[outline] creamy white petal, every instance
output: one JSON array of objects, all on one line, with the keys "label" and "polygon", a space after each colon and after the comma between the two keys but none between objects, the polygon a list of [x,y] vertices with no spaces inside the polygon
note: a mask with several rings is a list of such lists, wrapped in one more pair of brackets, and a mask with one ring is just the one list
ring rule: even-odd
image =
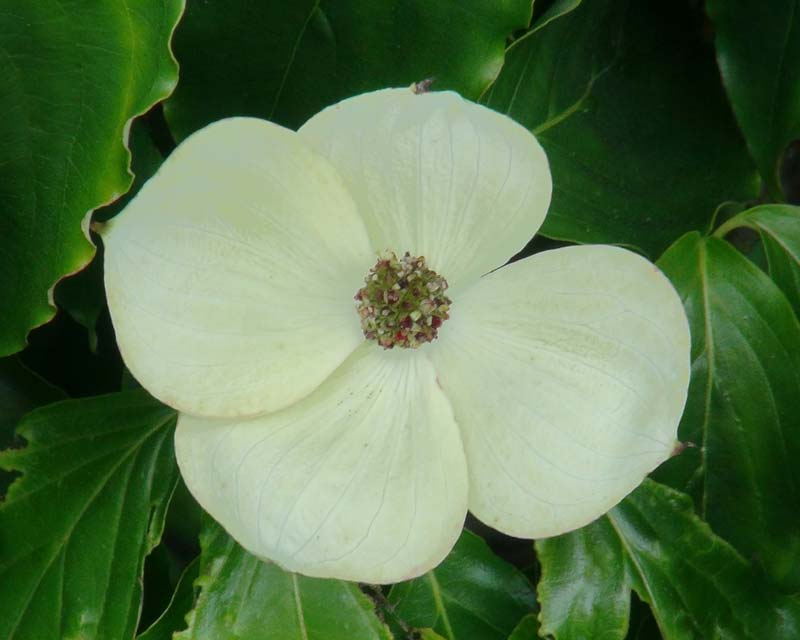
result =
[{"label": "creamy white petal", "polygon": [[234,117],[206,127],[181,144],[123,212],[103,228],[106,291],[117,340],[127,366],[143,386],[162,401],[184,412],[216,416],[250,415],[285,407],[315,389],[363,340],[352,298],[375,259],[354,203],[335,170],[293,132],[266,121]]},{"label": "creamy white petal", "polygon": [[388,249],[425,256],[429,265],[447,279],[455,291],[502,264],[520,250],[539,229],[548,207],[552,188],[548,163],[542,148],[530,132],[506,116],[465,100],[451,92],[415,94],[409,89],[391,89],[355,96],[328,108],[312,118],[298,131],[336,166],[357,201],[375,250]]},{"label": "creamy white petal", "polygon": [[442,561],[457,539],[466,513],[467,495],[466,463],[460,438],[449,404],[437,384],[433,367],[419,352],[384,352],[374,344],[366,343],[310,396],[282,411],[247,420],[223,420],[180,416],[175,438],[178,463],[187,486],[200,503],[243,546],[256,555],[306,575],[380,583],[399,581],[419,575]]},{"label": "creamy white petal", "polygon": [[470,478],[470,510],[485,523],[512,536],[539,538],[555,535],[583,526],[607,511],[639,484],[645,475],[671,455],[687,393],[690,343],[687,321],[679,297],[666,278],[650,262],[626,250],[607,246],[582,246],[543,252],[503,268],[485,277],[453,303],[451,320],[445,323],[430,351],[439,379],[451,403],[464,440]]}]

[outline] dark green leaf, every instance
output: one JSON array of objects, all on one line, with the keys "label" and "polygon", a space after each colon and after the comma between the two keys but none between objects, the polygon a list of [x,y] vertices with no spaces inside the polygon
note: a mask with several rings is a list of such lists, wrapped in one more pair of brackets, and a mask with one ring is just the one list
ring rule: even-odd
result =
[{"label": "dark green leaf", "polygon": [[394,613],[411,628],[431,628],[448,640],[470,640],[478,638],[482,640],[505,640],[523,616],[535,610],[536,604],[534,592],[528,580],[514,567],[497,557],[481,538],[465,530],[449,556],[438,567],[419,578],[395,585],[388,596]]},{"label": "dark green leaf", "polygon": [[744,212],[734,217],[719,228],[716,235],[723,236],[731,230],[742,227],[749,227],[759,233],[766,253],[770,276],[782,291],[794,308],[796,315],[800,318],[800,207],[785,205],[763,205]]},{"label": "dark green leaf", "polygon": [[29,334],[29,345],[18,356],[21,362],[32,371],[64,391],[71,397],[88,397],[120,391],[119,379],[122,371],[122,361],[118,351],[109,317],[102,317],[97,327],[98,347],[96,351],[91,351],[86,329],[74,321],[72,317],[62,311],[50,322]]},{"label": "dark green leaf", "polygon": [[197,558],[186,567],[182,574],[168,607],[158,619],[143,633],[137,636],[137,640],[172,640],[173,633],[186,628],[185,616],[191,611],[194,604],[194,583],[198,576],[200,562]]},{"label": "dark green leaf", "polygon": [[372,602],[351,582],[309,578],[285,571],[273,563],[264,562],[246,552],[218,525],[209,519],[201,537],[202,554],[198,585],[202,588],[194,609],[189,616],[189,628],[174,637],[181,640],[389,640],[391,635],[375,614]]},{"label": "dark green leaf", "polygon": [[606,518],[602,518],[593,524],[566,535],[537,542],[536,546],[543,573],[538,586],[538,594],[542,607],[542,630],[561,639],[597,638],[605,640],[623,640],[627,632],[630,607],[630,587],[624,562],[625,551],[621,541]]},{"label": "dark green leaf", "polygon": [[96,329],[97,322],[105,306],[105,295],[103,279],[103,247],[98,247],[96,254],[85,268],[75,274],[61,280],[57,285],[55,291],[55,302],[58,307],[65,310],[77,323],[86,328],[88,335],[89,348],[95,354],[97,350],[98,340]]},{"label": "dark green leaf", "polygon": [[739,640],[756,640],[800,637],[800,605],[793,599],[779,595],[753,575],[747,562],[695,515],[689,497],[647,479],[638,489],[605,516],[582,530],[536,543],[542,567],[539,595],[542,608],[542,632],[554,635],[557,640],[581,640],[586,639],[623,640],[628,622],[628,603],[631,588],[650,605],[665,640],[728,638]]},{"label": "dark green leaf", "polygon": [[[14,431],[17,424],[24,414],[36,408],[65,398],[65,394],[59,389],[51,385],[21,364],[15,356],[0,359],[0,450],[14,445]],[[13,478],[13,474],[0,470],[0,502]]]},{"label": "dark green leaf", "polygon": [[536,133],[548,153],[554,180],[553,201],[542,232],[547,236],[579,242],[605,242],[629,244],[655,257],[684,231],[708,228],[715,208],[723,200],[751,200],[758,192],[758,178],[720,85],[712,48],[702,39],[702,20],[686,3],[663,0],[651,2],[617,2],[613,0],[590,1],[515,42],[508,51],[506,65],[485,99],[489,106],[508,114]]},{"label": "dark green leaf", "polygon": [[199,552],[199,535],[202,529],[202,525],[204,512],[181,479],[178,483],[170,504],[170,508],[166,517],[166,529],[174,541],[184,550],[192,556]]},{"label": "dark green leaf", "polygon": [[389,86],[406,86],[427,78],[436,78],[434,89],[452,89],[475,99],[496,76],[503,62],[505,42],[513,31],[527,27],[531,14],[531,0],[511,0],[501,3],[472,0],[454,3],[437,0],[317,0],[250,2],[242,0],[208,0],[191,3],[176,35],[176,53],[181,66],[181,83],[165,108],[172,131],[180,139],[209,122],[231,115],[254,115],[295,128],[324,107],[352,95]]},{"label": "dark green leaf", "polygon": [[[536,17],[534,22],[531,27],[530,31],[532,32],[544,27],[552,21],[568,13],[576,8],[581,4],[581,0],[555,0],[544,12],[541,16]],[[538,6],[534,2],[535,7]]]},{"label": "dark green leaf", "polygon": [[27,414],[17,431],[28,443],[27,448],[0,453],[0,467],[24,473],[11,487],[0,509],[0,639],[33,640],[68,638],[119,640],[133,635],[140,610],[142,561],[160,538],[166,508],[177,479],[172,440],[175,413],[140,391],[57,403]]},{"label": "dark green leaf", "polygon": [[537,615],[533,614],[529,614],[523,618],[508,638],[508,640],[538,640],[540,637],[539,633],[540,627]]},{"label": "dark green leaf", "polygon": [[655,638],[661,638],[657,623],[650,607],[637,596],[634,591],[631,604],[629,628],[626,640],[652,640]]},{"label": "dark green leaf", "polygon": [[800,587],[800,448],[800,414],[797,409],[800,396],[800,325],[784,295],[765,274],[723,240],[692,233],[685,236],[668,250],[659,263],[683,298],[692,332],[692,377],[687,405],[678,436],[697,445],[663,466],[658,477],[695,495],[701,516],[721,535],[747,557],[762,565],[775,581],[792,590]]},{"label": "dark green leaf", "polygon": [[[65,278],[58,283],[55,290],[55,301],[57,306],[65,310],[77,322],[86,328],[89,334],[90,349],[94,352],[97,347],[96,323],[106,304],[103,280],[103,250],[101,246],[88,266],[73,276]],[[137,119],[131,127],[129,146],[131,154],[131,170],[135,177],[129,191],[111,205],[96,212],[95,220],[106,220],[121,210],[139,190],[146,180],[153,176],[163,160],[150,137],[146,123],[141,119]]]},{"label": "dark green leaf", "polygon": [[0,449],[7,447],[13,438],[13,431],[20,418],[30,410],[62,399],[66,396],[62,391],[52,386],[22,365],[16,357],[0,358]]},{"label": "dark green leaf", "polygon": [[117,1],[113,2],[42,0],[27,2],[0,0],[0,114],[0,249],[0,356],[22,349],[28,330],[49,320],[55,311],[48,301],[48,292],[60,277],[83,268],[95,251],[84,235],[88,213],[124,193],[130,184],[126,146],[128,120],[170,93],[177,79],[177,68],[168,49],[170,35],[183,7],[183,0]]},{"label": "dark green leaf", "polygon": [[165,159],[155,144],[152,123],[158,107],[145,116],[136,119],[131,126],[128,144],[131,156],[131,171],[134,176],[130,189],[126,193],[109,205],[97,211],[94,216],[95,221],[104,222],[121,212],[136,195],[141,188],[157,171]]},{"label": "dark green leaf", "polygon": [[[186,565],[181,563],[182,557],[180,544],[172,536],[165,521],[161,542],[150,552],[145,561],[142,578],[143,590],[143,596],[137,630],[141,631],[150,627],[165,612],[173,598],[177,586]],[[190,562],[199,556],[199,548],[197,553],[190,554]],[[170,501],[169,513],[172,507],[175,497],[174,491]],[[192,608],[191,601],[186,611]]]},{"label": "dark green leaf", "polygon": [[714,24],[715,42],[722,77],[735,113],[753,156],[769,189],[776,198],[780,196],[778,173],[780,161],[788,144],[795,139],[800,139],[800,0],[770,0],[768,7],[761,0],[708,0],[706,7]]}]

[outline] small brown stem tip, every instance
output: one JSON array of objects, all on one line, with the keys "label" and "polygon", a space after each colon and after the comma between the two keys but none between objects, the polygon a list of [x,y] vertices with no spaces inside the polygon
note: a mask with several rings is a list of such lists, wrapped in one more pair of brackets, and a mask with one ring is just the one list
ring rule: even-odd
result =
[{"label": "small brown stem tip", "polygon": [[435,80],[432,76],[431,78],[424,79],[412,85],[412,91],[417,95],[429,92],[431,87]]}]

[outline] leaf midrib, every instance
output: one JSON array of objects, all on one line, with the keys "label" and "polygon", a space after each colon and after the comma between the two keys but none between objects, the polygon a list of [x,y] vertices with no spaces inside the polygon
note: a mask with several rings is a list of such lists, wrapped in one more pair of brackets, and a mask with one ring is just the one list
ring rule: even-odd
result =
[{"label": "leaf midrib", "polygon": [[705,242],[699,242],[698,264],[703,303],[704,338],[703,351],[706,355],[706,365],[707,371],[704,401],[704,415],[701,429],[702,435],[701,452],[702,482],[701,513],[702,519],[706,518],[708,507],[708,455],[707,451],[711,409],[712,393],[715,370],[715,358],[713,342],[713,332],[711,320],[710,299],[707,269],[707,252]]},{"label": "leaf midrib", "polygon": [[[33,597],[38,590],[42,581],[56,559],[69,541],[75,529],[86,513],[116,472],[131,456],[140,451],[145,442],[155,433],[166,426],[173,417],[173,414],[150,429],[132,446],[128,452],[115,462],[110,470],[102,479],[87,500],[85,505],[78,514],[66,533],[58,544],[54,545],[55,550],[43,568],[38,578],[32,587],[25,602],[19,609],[19,614],[11,629],[8,638],[12,639],[25,615]],[[38,547],[30,551],[32,552],[42,547]]]},{"label": "leaf midrib", "polygon": [[[651,600],[651,610],[663,635],[668,637],[657,608],[653,593],[648,580],[648,575],[644,570],[622,532],[615,522],[613,510],[605,515],[619,539],[621,544],[634,566]],[[717,588],[717,593],[721,595],[726,603],[732,619],[743,623],[742,628],[746,629],[746,638],[755,640],[743,620],[736,615],[737,609],[723,589]],[[736,549],[719,538],[716,544],[720,544],[728,549],[740,565],[745,566],[746,562]],[[706,577],[705,567],[698,566],[691,562],[686,563],[695,571],[714,586],[718,586],[714,579]],[[639,514],[651,527],[654,532],[657,530],[642,511],[636,507],[628,499],[627,504],[629,508],[636,510]],[[689,607],[684,607],[684,611],[688,614],[694,628],[699,631],[697,620],[690,612]],[[712,536],[714,535],[707,523],[701,521],[702,524]],[[692,512],[692,517],[698,517]]]},{"label": "leaf midrib", "polygon": [[448,640],[456,640],[449,618],[447,611],[442,598],[441,587],[433,571],[429,571],[427,575],[436,607],[443,624]]}]

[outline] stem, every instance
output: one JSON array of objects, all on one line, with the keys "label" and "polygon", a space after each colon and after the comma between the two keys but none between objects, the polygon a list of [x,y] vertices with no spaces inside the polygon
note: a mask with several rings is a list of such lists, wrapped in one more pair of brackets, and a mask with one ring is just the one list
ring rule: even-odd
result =
[{"label": "stem", "polygon": [[744,227],[752,228],[752,224],[750,224],[745,215],[752,210],[747,210],[734,216],[718,227],[713,233],[713,237],[722,238],[731,231],[737,228]]}]

